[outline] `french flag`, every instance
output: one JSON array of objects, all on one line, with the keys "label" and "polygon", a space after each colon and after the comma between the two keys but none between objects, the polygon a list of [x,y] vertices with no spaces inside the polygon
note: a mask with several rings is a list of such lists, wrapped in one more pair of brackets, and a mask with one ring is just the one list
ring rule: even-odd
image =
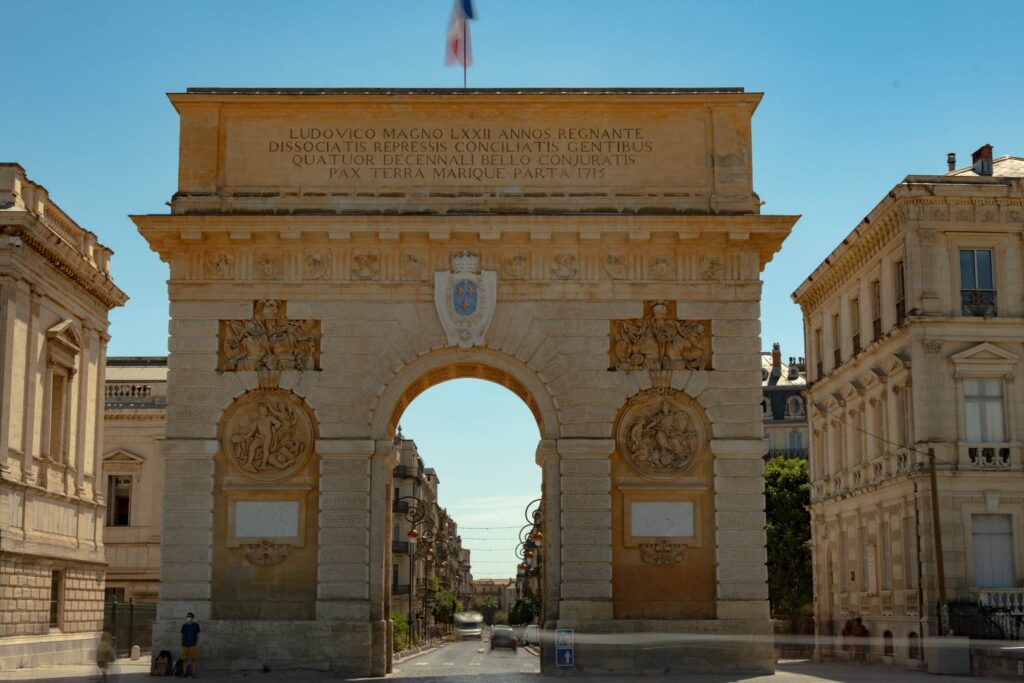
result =
[{"label": "french flag", "polygon": [[469,21],[475,19],[476,15],[473,0],[454,0],[454,4],[448,25],[445,63],[448,65],[459,64],[466,68],[472,64],[472,55],[469,30]]}]

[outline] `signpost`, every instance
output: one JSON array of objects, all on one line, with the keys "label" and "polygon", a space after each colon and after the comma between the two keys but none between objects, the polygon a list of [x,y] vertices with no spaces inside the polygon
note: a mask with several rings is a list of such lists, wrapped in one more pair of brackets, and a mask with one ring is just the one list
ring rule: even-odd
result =
[{"label": "signpost", "polygon": [[574,665],[574,634],[573,629],[556,629],[556,666],[567,667]]}]

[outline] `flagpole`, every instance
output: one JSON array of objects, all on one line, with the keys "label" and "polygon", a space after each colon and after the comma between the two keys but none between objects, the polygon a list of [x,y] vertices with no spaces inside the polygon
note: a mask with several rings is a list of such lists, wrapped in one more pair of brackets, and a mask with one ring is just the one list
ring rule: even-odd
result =
[{"label": "flagpole", "polygon": [[468,20],[463,20],[463,38],[462,42],[463,58],[464,90],[467,88],[467,66],[466,62],[467,46],[467,42],[466,42],[468,30]]}]

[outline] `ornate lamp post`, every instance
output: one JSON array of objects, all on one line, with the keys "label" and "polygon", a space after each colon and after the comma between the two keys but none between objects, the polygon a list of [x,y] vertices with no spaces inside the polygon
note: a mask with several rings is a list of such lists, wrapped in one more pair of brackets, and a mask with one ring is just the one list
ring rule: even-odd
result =
[{"label": "ornate lamp post", "polygon": [[[516,548],[516,555],[521,561],[518,567],[517,577],[522,575],[523,595],[533,597],[540,607],[540,574],[542,562],[541,553],[541,547],[544,537],[542,528],[543,512],[542,499],[536,499],[528,504],[524,511],[524,516],[527,523],[520,529],[519,536],[520,541]],[[532,575],[538,577],[538,589],[534,594],[531,579]]]},{"label": "ornate lamp post", "polygon": [[[432,518],[427,514],[428,506],[423,500],[415,496],[402,496],[396,501],[408,503],[403,515],[411,525],[407,535],[409,542],[408,552],[409,556],[409,576],[408,617],[410,632],[410,640],[418,639],[417,621],[414,612],[415,580],[415,562],[417,557],[423,557],[427,564],[432,563],[434,558],[433,545],[437,537],[437,528]],[[426,566],[424,571],[423,604],[423,614],[426,619]]]}]

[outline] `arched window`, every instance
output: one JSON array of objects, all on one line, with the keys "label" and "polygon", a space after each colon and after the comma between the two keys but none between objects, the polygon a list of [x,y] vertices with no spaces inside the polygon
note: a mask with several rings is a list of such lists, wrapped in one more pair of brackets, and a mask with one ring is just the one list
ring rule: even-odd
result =
[{"label": "arched window", "polygon": [[790,417],[794,417],[803,416],[804,412],[803,402],[799,396],[791,396],[787,399],[786,408],[786,414]]},{"label": "arched window", "polygon": [[908,655],[910,659],[921,659],[922,657],[920,643],[920,639],[916,632],[911,632],[908,636]]},{"label": "arched window", "polygon": [[893,636],[892,631],[886,630],[883,635],[883,654],[886,656],[894,656]]}]

